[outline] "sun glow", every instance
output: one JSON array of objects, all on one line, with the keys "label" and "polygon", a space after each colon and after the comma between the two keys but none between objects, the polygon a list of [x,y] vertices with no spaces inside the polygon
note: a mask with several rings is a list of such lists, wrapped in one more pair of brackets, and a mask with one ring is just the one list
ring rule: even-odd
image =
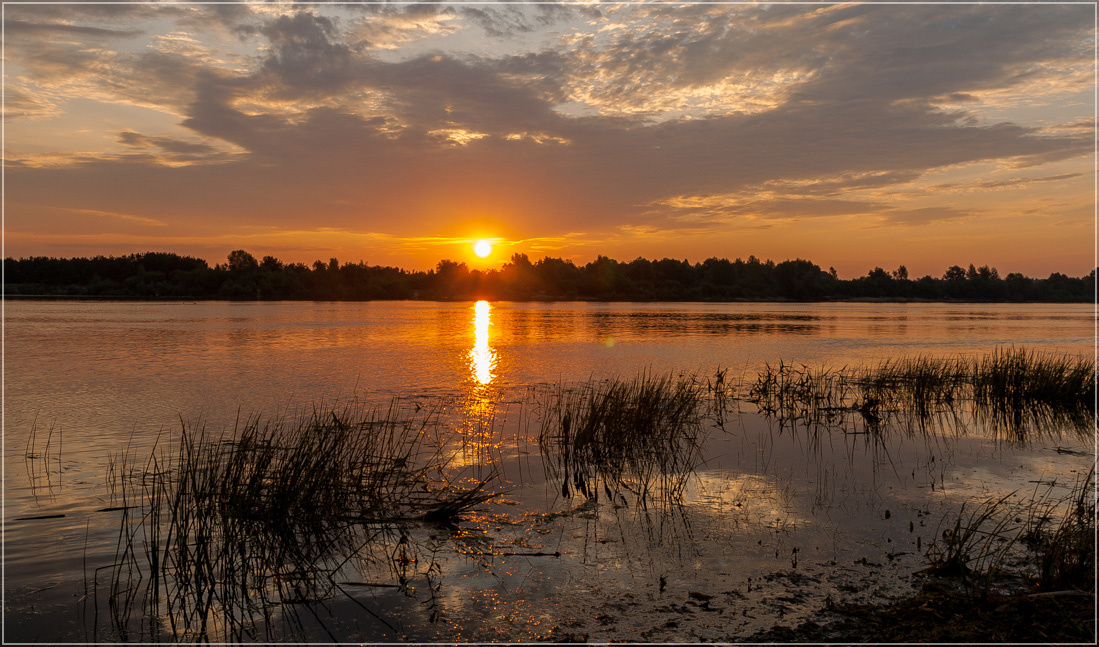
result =
[{"label": "sun glow", "polygon": [[492,253],[492,244],[486,240],[478,240],[474,246],[474,253],[481,258],[486,258]]}]

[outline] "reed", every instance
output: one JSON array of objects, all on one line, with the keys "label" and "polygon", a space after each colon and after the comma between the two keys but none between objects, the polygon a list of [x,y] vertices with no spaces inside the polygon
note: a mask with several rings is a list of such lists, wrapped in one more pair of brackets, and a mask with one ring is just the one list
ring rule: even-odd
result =
[{"label": "reed", "polygon": [[1040,432],[1067,429],[1095,431],[1095,359],[1009,347],[997,349],[979,358],[939,358],[919,356],[885,361],[874,367],[810,368],[804,365],[766,365],[748,392],[748,400],[756,404],[761,412],[788,422],[827,427],[844,428],[853,415],[859,417],[869,431],[883,430],[891,420],[919,426],[961,406],[969,406],[980,422],[994,432],[1023,441]]},{"label": "reed", "polygon": [[728,410],[729,400],[734,397],[736,392],[735,388],[727,379],[728,369],[718,368],[712,378],[707,378],[707,389],[709,396],[709,407],[710,415],[718,426],[723,428]]},{"label": "reed", "polygon": [[[1095,554],[1096,526],[1095,472],[1094,467],[1087,476],[1077,481],[1069,497],[1062,502],[1064,510],[1056,510],[1060,505],[1050,506],[1039,514],[1031,515],[1028,536],[1030,545],[1035,554],[1036,568],[1035,580],[1039,588],[1045,591],[1075,590],[1095,591]],[[1048,524],[1059,511],[1061,521],[1051,528]]]},{"label": "reed", "polygon": [[790,365],[780,360],[777,366],[766,364],[764,370],[758,374],[755,384],[749,388],[748,399],[756,404],[762,412],[787,420],[827,424],[838,421],[842,416],[844,410],[851,408],[851,377],[847,369],[810,368],[806,365]]},{"label": "reed", "polygon": [[971,377],[974,397],[980,402],[999,408],[1012,410],[1021,409],[1037,404],[1058,408],[1092,407],[1095,403],[1095,359],[1041,352],[1015,347],[1002,347],[974,361]]},{"label": "reed", "polygon": [[[1020,503],[1008,503],[1015,493],[1000,498],[964,503],[956,514],[945,517],[940,537],[930,544],[925,555],[931,565],[920,573],[960,579],[974,593],[983,598],[987,597],[997,576],[1001,573],[1006,556],[1013,551],[1022,558],[1019,563],[1039,590],[1045,592],[1081,591],[1095,593],[1095,473],[1094,468],[1086,477],[1078,480],[1069,496],[1059,500],[1050,498],[1053,487],[1045,494]],[[1022,546],[1029,550],[1029,558],[1022,552]]]},{"label": "reed", "polygon": [[931,565],[922,572],[942,576],[959,578],[968,585],[977,584],[971,590],[983,597],[987,595],[1006,555],[1020,538],[1022,527],[1017,525],[1018,513],[1017,506],[1007,502],[1015,492],[1002,497],[964,503],[957,513],[941,532],[938,538],[930,543],[925,554]]},{"label": "reed", "polygon": [[656,376],[645,373],[630,380],[615,379],[589,382],[570,388],[559,386],[551,390],[540,407],[542,411],[539,441],[550,474],[560,481],[562,495],[568,497],[574,491],[590,499],[598,499],[600,481],[609,497],[623,490],[633,491],[642,506],[654,499],[665,501],[680,496],[695,460],[702,438],[701,416],[705,388],[692,377]]},{"label": "reed", "polygon": [[318,603],[339,591],[334,576],[354,560],[387,560],[395,537],[403,537],[409,523],[451,523],[473,507],[493,497],[486,479],[464,488],[446,481],[458,477],[448,470],[435,412],[408,413],[396,402],[385,410],[315,408],[296,420],[248,418],[227,434],[216,436],[185,425],[173,454],[152,454],[141,468],[114,469],[112,483],[124,505],[108,603],[117,633],[125,640],[135,607],[143,606],[141,633],[156,639],[166,626],[173,640],[271,639],[274,615],[293,626],[293,605]]},{"label": "reed", "polygon": [[909,411],[919,414],[932,412],[940,407],[952,405],[962,395],[967,379],[967,363],[960,359],[945,358],[941,359],[923,356],[884,361],[872,369],[864,369],[853,378],[861,390],[862,407],[866,407],[868,401],[873,401],[888,409]]}]

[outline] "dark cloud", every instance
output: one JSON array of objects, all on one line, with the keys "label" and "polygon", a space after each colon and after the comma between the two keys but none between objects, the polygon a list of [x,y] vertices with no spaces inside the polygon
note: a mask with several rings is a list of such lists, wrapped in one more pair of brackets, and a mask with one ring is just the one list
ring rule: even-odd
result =
[{"label": "dark cloud", "polygon": [[274,73],[285,83],[293,88],[332,92],[337,91],[351,80],[351,49],[345,44],[337,42],[338,32],[334,23],[331,19],[308,12],[303,12],[292,15],[283,15],[257,29],[270,41],[272,53],[264,62],[264,68]]},{"label": "dark cloud", "polygon": [[[434,53],[384,59],[347,40],[347,25],[316,8],[274,17],[251,18],[238,7],[205,10],[204,19],[225,21],[240,38],[262,37],[269,47],[249,69],[231,71],[178,55],[151,52],[125,58],[102,82],[124,97],[126,80],[145,94],[164,93],[186,128],[203,137],[230,142],[249,154],[229,163],[215,155],[212,145],[123,131],[118,141],[137,150],[222,160],[218,167],[150,168],[133,159],[90,162],[78,168],[18,170],[14,189],[24,201],[51,185],[97,196],[125,187],[146,208],[111,207],[120,213],[149,212],[168,195],[178,196],[180,211],[229,214],[253,223],[287,222],[319,212],[330,226],[422,227],[441,214],[486,208],[550,222],[560,230],[595,230],[668,218],[651,206],[678,196],[735,196],[735,202],[693,212],[693,218],[803,218],[873,213],[890,222],[912,225],[963,218],[973,214],[955,207],[900,210],[844,198],[847,191],[905,185],[932,169],[992,160],[1035,166],[1091,153],[1092,133],[1052,131],[1011,123],[985,124],[963,109],[949,113],[936,107],[943,99],[968,105],[983,91],[1012,89],[1071,56],[1091,31],[1082,8],[1010,6],[855,6],[648,6],[606,9],[606,21],[635,20],[621,30],[577,38],[564,48],[514,55]],[[465,6],[458,12],[493,36],[523,33],[574,17],[579,9]],[[727,79],[756,102],[751,110],[735,108],[737,96],[718,96],[718,104],[691,119],[666,117],[680,95]],[[47,48],[31,48],[32,29],[20,61],[38,75],[57,68],[92,69],[79,52],[63,50],[52,67]],[[561,105],[582,95],[597,109],[568,113]],[[411,7],[400,11],[432,13],[443,9]],[[333,196],[358,207],[332,207]],[[201,191],[171,189],[176,185],[203,187]],[[764,188],[770,197],[745,198]]]},{"label": "dark cloud", "polygon": [[504,3],[497,5],[461,6],[458,13],[476,24],[489,36],[494,38],[507,37],[529,33],[537,29],[548,27],[558,21],[573,18],[577,14],[573,9],[560,5],[551,4],[531,5],[510,5]]},{"label": "dark cloud", "polygon": [[939,184],[929,188],[934,191],[979,190],[990,190],[1006,188],[1021,188],[1027,186],[1082,177],[1082,173],[1066,173],[1051,176],[1035,177],[1017,177],[1000,180],[992,180],[967,183],[949,183]]}]

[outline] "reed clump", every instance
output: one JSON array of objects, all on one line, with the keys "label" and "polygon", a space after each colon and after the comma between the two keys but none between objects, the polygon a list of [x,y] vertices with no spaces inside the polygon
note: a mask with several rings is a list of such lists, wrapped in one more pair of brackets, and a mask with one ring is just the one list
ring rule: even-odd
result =
[{"label": "reed clump", "polygon": [[635,378],[593,381],[570,388],[559,386],[551,391],[543,404],[539,440],[550,473],[560,481],[563,496],[569,496],[574,491],[588,498],[598,498],[600,481],[608,495],[625,489],[633,492],[642,506],[655,497],[665,501],[681,495],[702,441],[702,407],[706,387],[692,377],[655,376],[645,373]]},{"label": "reed clump", "polygon": [[1036,564],[1035,580],[1038,587],[1045,591],[1080,590],[1095,592],[1095,560],[1096,520],[1095,473],[1094,468],[1086,477],[1078,480],[1064,504],[1059,523],[1053,524],[1057,505],[1051,506],[1040,513],[1030,515],[1031,524],[1026,535],[1027,542],[1034,552]]},{"label": "reed clump", "polygon": [[876,367],[858,372],[852,378],[859,389],[861,400],[860,407],[869,408],[873,402],[880,408],[911,411],[917,413],[928,413],[939,407],[951,405],[963,395],[968,373],[968,362],[959,358],[937,358],[919,356],[884,361]]},{"label": "reed clump", "polygon": [[821,368],[816,370],[804,364],[798,365],[787,364],[780,360],[777,366],[766,364],[764,370],[758,374],[756,382],[748,391],[748,399],[756,404],[762,412],[790,421],[818,422],[826,424],[838,421],[844,410],[851,407],[851,378],[846,368],[836,369]]},{"label": "reed clump", "polygon": [[420,521],[448,523],[491,497],[486,478],[469,487],[456,486],[457,475],[448,472],[434,412],[408,413],[396,403],[384,410],[316,408],[295,420],[250,418],[226,435],[218,437],[185,425],[174,454],[154,453],[142,467],[116,471],[113,484],[122,500],[122,522],[108,601],[118,634],[125,640],[135,607],[143,606],[143,633],[156,639],[166,624],[173,640],[243,639],[270,638],[271,618],[279,608],[284,621],[287,605],[316,602],[331,596],[338,586],[335,574],[357,560],[386,560],[394,535],[403,535],[401,524]]},{"label": "reed clump", "polygon": [[982,576],[985,582],[991,581],[1007,552],[1018,538],[1020,527],[1015,524],[1017,509],[1007,501],[1015,494],[1011,493],[1003,497],[963,504],[951,522],[929,546],[925,554],[931,565],[922,572],[947,577],[958,577],[967,582],[975,576]]},{"label": "reed clump", "polygon": [[1010,503],[1014,493],[995,499],[965,503],[931,544],[925,555],[930,565],[920,573],[960,579],[973,592],[983,599],[988,596],[996,579],[1005,569],[1006,558],[1011,552],[1018,557],[1015,563],[1042,594],[1073,592],[1095,593],[1095,475],[1094,468],[1088,476],[1077,481],[1069,496],[1059,499],[1051,498],[1054,485],[1044,496],[1036,496],[1025,502]]},{"label": "reed clump", "polygon": [[1038,352],[1024,348],[1007,347],[997,349],[973,362],[971,378],[974,398],[979,402],[997,408],[1013,410],[1035,405],[1041,405],[1056,408],[1092,407],[1095,402],[1095,358],[1089,358]]},{"label": "reed clump", "polygon": [[861,418],[869,430],[879,430],[893,418],[907,423],[933,420],[939,413],[952,412],[961,405],[970,405],[975,415],[992,430],[1007,430],[1022,440],[1039,430],[1057,428],[1094,429],[1095,359],[1010,347],[997,349],[981,357],[934,358],[922,356],[885,361],[874,367],[810,368],[804,365],[766,365],[747,394],[762,412],[784,420],[820,426],[843,427],[853,414]]}]

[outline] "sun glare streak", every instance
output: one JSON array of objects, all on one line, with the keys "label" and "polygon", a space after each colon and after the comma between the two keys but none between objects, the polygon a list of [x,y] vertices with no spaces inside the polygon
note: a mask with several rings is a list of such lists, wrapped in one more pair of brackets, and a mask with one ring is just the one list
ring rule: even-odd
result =
[{"label": "sun glare streak", "polygon": [[491,383],[494,377],[494,371],[496,364],[496,355],[489,345],[490,305],[487,301],[481,300],[474,305],[474,333],[475,343],[469,354],[473,376],[478,383],[483,385]]}]

